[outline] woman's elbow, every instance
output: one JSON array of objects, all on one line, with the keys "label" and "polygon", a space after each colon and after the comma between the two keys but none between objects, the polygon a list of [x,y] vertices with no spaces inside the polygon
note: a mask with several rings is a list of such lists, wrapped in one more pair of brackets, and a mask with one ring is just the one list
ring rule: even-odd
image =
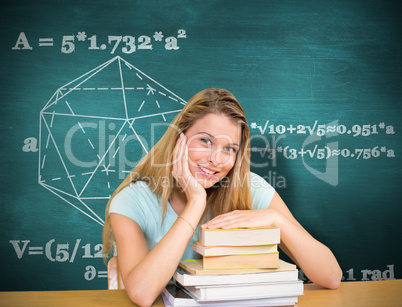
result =
[{"label": "woman's elbow", "polygon": [[132,302],[138,305],[139,306],[144,307],[151,306],[154,302],[156,299],[158,295],[156,295],[147,291],[143,291],[139,289],[132,289],[130,290],[126,288],[127,293]]},{"label": "woman's elbow", "polygon": [[335,290],[336,289],[339,287],[342,279],[342,274],[343,274],[341,269],[339,268],[337,271],[332,274],[328,281],[328,284],[325,286],[329,289]]},{"label": "woman's elbow", "polygon": [[340,285],[341,282],[340,279],[338,280],[333,279],[335,280],[331,280],[326,287],[329,289],[334,290],[338,289]]},{"label": "woman's elbow", "polygon": [[337,289],[340,285],[342,278],[342,271],[338,266],[338,269],[330,270],[332,271],[323,272],[320,274],[313,276],[311,276],[310,281],[322,287],[333,290]]}]

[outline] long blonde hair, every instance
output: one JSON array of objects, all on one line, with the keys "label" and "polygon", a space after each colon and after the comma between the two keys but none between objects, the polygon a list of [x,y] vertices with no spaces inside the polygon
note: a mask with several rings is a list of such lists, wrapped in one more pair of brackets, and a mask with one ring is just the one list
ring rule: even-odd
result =
[{"label": "long blonde hair", "polygon": [[[113,197],[132,182],[144,180],[154,194],[158,195],[163,212],[163,218],[166,214],[168,201],[175,185],[175,180],[171,174],[174,148],[181,132],[185,133],[197,120],[210,113],[225,115],[241,126],[242,131],[240,149],[237,154],[235,164],[226,177],[225,184],[207,189],[207,204],[203,219],[207,217],[212,218],[218,215],[235,210],[251,210],[250,175],[250,134],[244,110],[231,92],[224,89],[210,88],[202,91],[193,96],[184,107],[180,113],[174,118],[166,132],[150,151],[144,156],[138,164],[113,193],[108,202],[105,213],[105,221],[103,229],[103,252],[104,260],[115,251],[113,235],[110,222],[109,209]],[[148,180],[152,177],[156,180]],[[163,182],[164,184],[157,184]]]}]

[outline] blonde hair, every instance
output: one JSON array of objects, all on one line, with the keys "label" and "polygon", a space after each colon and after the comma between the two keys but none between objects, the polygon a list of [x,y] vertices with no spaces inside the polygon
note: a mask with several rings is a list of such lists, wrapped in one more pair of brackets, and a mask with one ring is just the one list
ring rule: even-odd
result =
[{"label": "blonde hair", "polygon": [[[212,218],[218,215],[235,210],[251,210],[250,175],[250,134],[244,110],[231,92],[224,89],[210,88],[202,91],[193,96],[184,107],[180,113],[174,118],[166,132],[153,148],[144,156],[138,164],[113,193],[108,202],[105,213],[105,221],[103,229],[103,254],[105,262],[108,256],[115,252],[114,239],[110,223],[109,208],[113,197],[132,182],[144,180],[153,193],[158,195],[163,212],[164,218],[167,210],[167,204],[176,183],[171,173],[172,169],[173,151],[180,133],[184,133],[199,119],[210,113],[225,115],[241,126],[242,131],[240,149],[237,154],[235,164],[226,177],[225,184],[217,184],[207,190],[207,204],[203,219]],[[163,180],[164,184],[158,184]],[[156,178],[150,181],[149,178]]]}]

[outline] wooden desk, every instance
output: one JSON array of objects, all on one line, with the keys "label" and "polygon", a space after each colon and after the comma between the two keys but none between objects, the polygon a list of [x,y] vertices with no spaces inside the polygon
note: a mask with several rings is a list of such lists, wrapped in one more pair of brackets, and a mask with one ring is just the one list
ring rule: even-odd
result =
[{"label": "wooden desk", "polygon": [[305,284],[304,290],[304,295],[299,297],[299,302],[295,305],[298,307],[310,307],[321,306],[330,307],[334,306],[349,307],[347,306],[353,307],[357,306],[390,307],[402,306],[402,279],[397,279],[395,280],[347,282],[342,282],[340,286],[337,290],[330,290],[311,284]]},{"label": "wooden desk", "polygon": [[[299,296],[299,302],[295,305],[298,307],[304,307],[359,306],[375,306],[388,307],[402,306],[402,279],[395,280],[358,282],[345,282],[336,290],[327,290],[312,284],[305,284],[304,296]],[[49,291],[27,292],[0,292],[0,306],[70,306],[74,307],[85,306],[135,306],[131,301],[124,290],[89,290],[87,291]],[[153,306],[160,307],[165,306],[160,296],[155,302]]]}]

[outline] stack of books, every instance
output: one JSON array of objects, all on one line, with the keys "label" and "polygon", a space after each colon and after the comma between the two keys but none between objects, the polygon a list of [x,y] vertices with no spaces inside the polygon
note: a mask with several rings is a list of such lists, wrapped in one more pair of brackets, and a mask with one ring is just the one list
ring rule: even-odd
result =
[{"label": "stack of books", "polygon": [[303,282],[298,279],[298,271],[295,265],[279,259],[278,246],[280,239],[280,229],[275,227],[249,228],[223,230],[219,229],[202,229],[200,233],[200,240],[193,243],[193,249],[202,256],[202,259],[190,260],[185,260],[181,262],[173,277],[176,285],[170,285],[161,293],[166,306],[290,306],[296,303],[299,295],[303,295]]},{"label": "stack of books", "polygon": [[269,268],[279,268],[279,258],[278,245],[280,241],[280,229],[277,227],[256,228],[220,229],[202,229],[200,232],[200,241],[193,242],[193,250],[203,256],[203,269],[246,269]]}]

